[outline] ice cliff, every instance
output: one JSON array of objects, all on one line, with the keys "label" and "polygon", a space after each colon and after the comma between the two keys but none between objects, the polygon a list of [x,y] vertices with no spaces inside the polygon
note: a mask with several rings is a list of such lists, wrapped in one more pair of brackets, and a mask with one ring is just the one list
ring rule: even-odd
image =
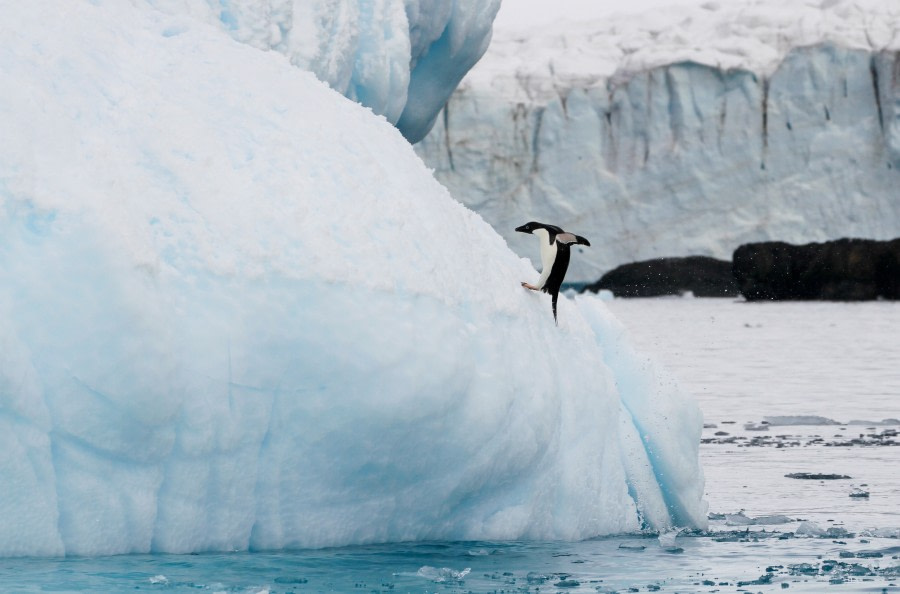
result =
[{"label": "ice cliff", "polygon": [[485,51],[491,39],[492,24],[501,0],[145,0],[152,6],[172,14],[188,15],[218,27],[236,40],[257,48],[281,53],[296,67],[310,71],[340,93],[363,104],[395,125],[412,142],[417,142],[430,130],[441,108],[464,75]]},{"label": "ice cliff", "polygon": [[261,52],[190,16],[165,14],[142,3],[113,0],[34,0],[11,7],[0,24],[0,435],[0,555],[89,555],[154,551],[255,550],[421,539],[577,539],[614,532],[706,525],[703,480],[697,456],[702,417],[695,403],[649,362],[632,351],[623,328],[594,297],[560,301],[560,327],[554,325],[547,298],[518,286],[538,275],[478,216],[450,198],[394,127],[272,52]]},{"label": "ice cliff", "polygon": [[776,2],[761,0],[753,2],[709,2],[700,7],[678,7],[638,16],[623,16],[526,33],[498,31],[489,51],[456,91],[431,134],[416,149],[455,197],[481,214],[522,255],[534,256],[531,246],[512,230],[525,220],[546,220],[605,243],[602,249],[586,250],[574,259],[568,281],[592,281],[619,264],[663,256],[707,255],[727,259],[741,243],[774,239],[800,243],[849,236],[885,239],[900,236],[900,4],[877,1]]}]

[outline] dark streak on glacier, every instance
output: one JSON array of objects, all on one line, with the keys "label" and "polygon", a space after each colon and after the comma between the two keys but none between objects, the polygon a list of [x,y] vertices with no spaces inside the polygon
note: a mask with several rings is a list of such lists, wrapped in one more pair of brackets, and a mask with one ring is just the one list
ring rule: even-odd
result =
[{"label": "dark streak on glacier", "polygon": [[450,102],[448,101],[444,106],[442,110],[442,115],[444,131],[444,139],[450,171],[456,172],[456,169],[453,158],[452,144],[450,140],[449,109]]},{"label": "dark streak on glacier", "polygon": [[766,167],[765,161],[768,149],[768,112],[769,90],[769,79],[763,76],[762,81],[762,150],[761,169],[765,171]]},{"label": "dark streak on glacier", "polygon": [[870,59],[870,70],[872,81],[877,111],[879,126],[883,137],[885,132],[884,125],[884,117],[881,100],[880,90],[878,69],[876,61],[876,56],[873,55]]},{"label": "dark streak on glacier", "polygon": [[545,107],[540,107],[535,110],[535,119],[534,130],[531,139],[531,143],[532,163],[530,171],[533,174],[539,172],[539,164],[538,159],[540,152],[540,141],[539,143],[541,129],[543,122],[543,118],[545,111]]}]

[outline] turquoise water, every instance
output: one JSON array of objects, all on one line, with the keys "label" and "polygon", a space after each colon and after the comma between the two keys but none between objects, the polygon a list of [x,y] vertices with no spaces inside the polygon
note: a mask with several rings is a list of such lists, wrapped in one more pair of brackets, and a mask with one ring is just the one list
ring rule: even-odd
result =
[{"label": "turquoise water", "polygon": [[[723,530],[704,536],[678,536],[676,549],[667,550],[653,537],[620,537],[575,543],[496,543],[480,542],[400,544],[293,552],[180,555],[135,555],[103,558],[35,559],[4,560],[0,565],[0,589],[4,592],[229,592],[252,593],[324,592],[702,592],[782,591],[819,592],[836,589],[858,592],[893,592],[900,581],[900,573],[884,568],[897,565],[898,541],[890,539],[843,539],[846,545],[836,545],[831,537],[799,541],[769,532],[748,535],[739,530]],[[868,556],[848,558],[849,553]]]}]

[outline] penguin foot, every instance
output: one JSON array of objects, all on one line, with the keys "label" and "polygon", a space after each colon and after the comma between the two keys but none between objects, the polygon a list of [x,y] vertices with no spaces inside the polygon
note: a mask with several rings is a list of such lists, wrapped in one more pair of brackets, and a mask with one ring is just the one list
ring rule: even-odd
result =
[{"label": "penguin foot", "polygon": [[536,291],[540,290],[539,288],[530,284],[526,282],[522,281],[521,283],[522,287],[532,290]]}]

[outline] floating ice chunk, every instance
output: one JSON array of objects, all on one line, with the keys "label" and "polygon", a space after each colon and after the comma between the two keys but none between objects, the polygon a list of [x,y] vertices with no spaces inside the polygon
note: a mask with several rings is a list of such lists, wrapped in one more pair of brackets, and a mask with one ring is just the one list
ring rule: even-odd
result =
[{"label": "floating ice chunk", "polygon": [[166,585],[170,582],[166,576],[160,574],[160,575],[153,576],[149,578],[149,583],[154,584]]},{"label": "floating ice chunk", "polygon": [[877,426],[891,426],[900,425],[900,419],[890,418],[879,421],[852,420],[847,423],[849,425]]},{"label": "floating ice chunk", "polygon": [[812,537],[845,538],[852,536],[845,528],[835,526],[824,529],[816,523],[809,521],[802,521],[794,533],[795,536]]},{"label": "floating ice chunk", "polygon": [[794,533],[796,536],[817,537],[825,536],[826,530],[822,528],[816,523],[808,521],[804,521],[798,526]]},{"label": "floating ice chunk", "polygon": [[792,575],[815,575],[819,573],[819,566],[814,564],[806,563],[801,563],[799,564],[789,565],[789,570]]},{"label": "floating ice chunk", "polygon": [[466,568],[462,570],[455,570],[451,568],[438,568],[430,566],[423,566],[418,570],[416,576],[427,579],[435,583],[460,582],[471,572],[471,568]]},{"label": "floating ice chunk", "polygon": [[837,425],[841,425],[841,423],[832,419],[815,415],[784,415],[782,416],[767,416],[763,418],[765,422],[772,426],[800,426],[805,425],[810,426]]},{"label": "floating ice chunk", "polygon": [[725,519],[726,525],[733,526],[742,526],[753,525],[754,523],[753,519],[745,515],[743,511],[733,514],[725,514]]},{"label": "floating ice chunk", "polygon": [[753,519],[754,525],[776,525],[785,524],[795,521],[791,518],[783,515],[768,515],[766,516],[760,516]]},{"label": "floating ice chunk", "polygon": [[771,425],[765,421],[761,422],[763,423],[758,424],[750,422],[744,425],[744,429],[748,431],[769,431]]},{"label": "floating ice chunk", "polygon": [[791,523],[792,519],[783,515],[773,515],[754,517],[749,517],[742,511],[735,514],[724,514],[726,525],[733,526],[766,525],[773,525]]},{"label": "floating ice chunk", "polygon": [[883,528],[870,529],[860,532],[860,536],[879,538],[887,538],[900,539],[900,528],[881,527]]},{"label": "floating ice chunk", "polygon": [[546,575],[538,572],[530,571],[526,576],[526,580],[528,584],[532,585],[537,584],[542,584],[546,582],[550,578]]},{"label": "floating ice chunk", "polygon": [[680,549],[676,544],[676,539],[681,530],[672,530],[666,532],[660,533],[658,540],[661,548],[668,551],[672,551]]}]

